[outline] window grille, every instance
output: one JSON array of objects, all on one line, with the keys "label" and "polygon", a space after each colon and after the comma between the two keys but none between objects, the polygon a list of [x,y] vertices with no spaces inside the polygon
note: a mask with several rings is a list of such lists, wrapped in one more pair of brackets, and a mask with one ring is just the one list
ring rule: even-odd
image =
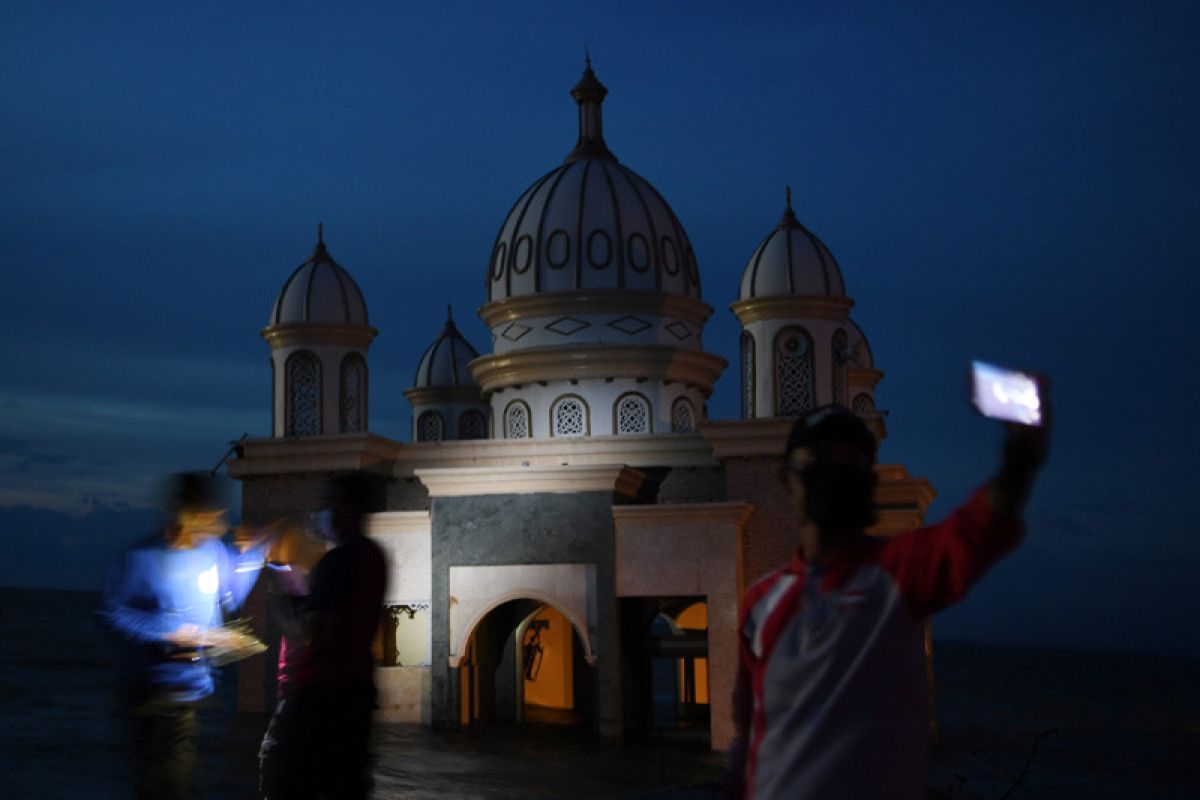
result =
[{"label": "window grille", "polygon": [[741,413],[742,418],[750,419],[755,417],[755,364],[754,341],[752,334],[743,331],[741,338],[741,376],[742,380]]},{"label": "window grille", "polygon": [[832,399],[834,404],[846,407],[846,361],[848,357],[847,337],[844,331],[838,330],[834,335],[832,342]]},{"label": "window grille", "polygon": [[465,440],[482,439],[487,438],[487,430],[486,421],[482,413],[478,410],[470,409],[460,415],[458,423],[458,439]]},{"label": "window grille", "polygon": [[319,400],[320,376],[320,366],[315,356],[308,352],[295,353],[287,360],[285,370],[287,382],[287,392],[286,435],[291,436],[315,435],[320,433]]},{"label": "window grille", "polygon": [[440,413],[433,411],[427,411],[422,413],[418,419],[417,428],[417,440],[421,442],[430,441],[441,441],[443,438],[443,419]]},{"label": "window grille", "polygon": [[340,393],[341,401],[341,432],[360,432],[366,430],[366,363],[358,354],[350,354],[343,359],[341,369]]},{"label": "window grille", "polygon": [[510,403],[505,412],[505,439],[519,439],[530,438],[529,419],[529,410],[522,402],[516,401]]},{"label": "window grille", "polygon": [[650,422],[649,403],[639,395],[632,394],[622,397],[618,402],[616,412],[616,433],[621,434],[641,434],[650,432]]},{"label": "window grille", "polygon": [[696,425],[694,408],[691,402],[686,398],[680,397],[675,400],[672,405],[671,424],[672,433],[690,433],[695,431]]},{"label": "window grille", "polygon": [[555,436],[570,437],[585,435],[587,430],[586,419],[586,411],[583,403],[579,398],[568,397],[560,400],[555,404],[553,414],[553,432]]},{"label": "window grille", "polygon": [[782,331],[776,339],[775,357],[776,369],[777,416],[797,416],[815,407],[812,350],[808,335],[800,328],[787,328]]}]

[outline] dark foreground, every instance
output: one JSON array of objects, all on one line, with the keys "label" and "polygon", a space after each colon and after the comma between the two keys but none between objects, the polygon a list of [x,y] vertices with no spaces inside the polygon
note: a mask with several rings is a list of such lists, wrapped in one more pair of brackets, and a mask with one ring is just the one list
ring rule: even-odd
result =
[{"label": "dark foreground", "polygon": [[[936,646],[939,714],[943,734],[929,776],[930,796],[957,798],[1192,798],[1200,795],[1200,661],[1143,656],[1069,653],[1038,649],[943,643]],[[87,615],[96,598],[83,593],[0,591],[0,798],[130,797],[128,761],[112,697],[111,649]],[[378,728],[377,798],[572,798],[654,798],[658,800],[716,799],[721,760],[702,743],[653,739],[629,746],[598,741],[584,732],[556,727],[490,728],[440,732],[419,726],[391,725]],[[234,713],[231,681],[226,681],[205,711],[200,743],[199,798],[254,798],[255,756],[266,718]]]}]

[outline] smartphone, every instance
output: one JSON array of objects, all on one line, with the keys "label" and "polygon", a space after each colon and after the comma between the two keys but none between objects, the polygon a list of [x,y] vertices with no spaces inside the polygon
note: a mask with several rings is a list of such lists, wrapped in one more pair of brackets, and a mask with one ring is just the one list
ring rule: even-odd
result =
[{"label": "smartphone", "polygon": [[1042,424],[1041,399],[1037,380],[1030,374],[997,366],[979,361],[972,361],[973,404],[981,414],[987,417],[1026,425],[1037,426]]}]

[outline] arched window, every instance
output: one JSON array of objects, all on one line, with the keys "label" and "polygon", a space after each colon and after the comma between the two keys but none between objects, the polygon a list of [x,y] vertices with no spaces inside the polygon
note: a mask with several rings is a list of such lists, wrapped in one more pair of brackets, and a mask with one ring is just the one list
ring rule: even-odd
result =
[{"label": "arched window", "polygon": [[429,410],[422,413],[419,417],[417,423],[417,441],[421,442],[430,441],[441,441],[444,437],[444,421],[442,415],[436,411]]},{"label": "arched window", "polygon": [[840,329],[834,333],[832,341],[832,403],[842,406],[846,406],[846,363],[849,356],[848,350],[847,337],[844,331]]},{"label": "arched window", "polygon": [[618,434],[643,434],[651,432],[650,407],[648,402],[641,394],[631,393],[619,398],[614,407],[614,432]]},{"label": "arched window", "polygon": [[690,433],[695,431],[696,423],[694,407],[690,400],[684,397],[679,397],[672,403],[671,412],[671,429],[673,433]]},{"label": "arched window", "polygon": [[798,327],[787,327],[776,336],[774,349],[775,369],[776,416],[796,416],[815,408],[812,342],[806,331]]},{"label": "arched window", "polygon": [[461,414],[458,421],[458,438],[462,440],[487,439],[487,428],[485,416],[477,409],[468,409]]},{"label": "arched window", "polygon": [[575,437],[587,435],[589,428],[586,405],[581,398],[574,396],[564,396],[554,403],[551,413],[551,430],[553,436],[564,437]]},{"label": "arched window", "polygon": [[528,406],[522,401],[516,400],[509,403],[504,414],[504,435],[506,439],[521,439],[530,438],[530,414]]},{"label": "arched window", "polygon": [[753,335],[744,331],[741,336],[741,354],[740,352],[742,390],[741,395],[741,418],[749,419],[755,417],[755,363],[754,340]]},{"label": "arched window", "polygon": [[299,436],[316,435],[320,433],[320,363],[312,353],[302,351],[293,354],[287,359],[285,367],[286,384],[285,431],[286,436]]},{"label": "arched window", "polygon": [[855,396],[852,405],[852,410],[857,414],[869,414],[875,412],[875,405],[872,397],[864,392]]},{"label": "arched window", "polygon": [[340,424],[342,432],[361,432],[367,429],[366,400],[367,396],[367,368],[365,360],[358,353],[350,353],[342,360],[340,382]]}]

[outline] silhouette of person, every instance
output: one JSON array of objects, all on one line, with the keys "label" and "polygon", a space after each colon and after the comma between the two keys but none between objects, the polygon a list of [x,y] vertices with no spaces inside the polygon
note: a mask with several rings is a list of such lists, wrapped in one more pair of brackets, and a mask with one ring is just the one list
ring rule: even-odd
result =
[{"label": "silhouette of person", "polygon": [[923,798],[928,748],[928,707],[923,642],[928,615],[959,601],[990,565],[1019,544],[1023,534],[1021,510],[1048,449],[1048,419],[1042,427],[1010,426],[999,472],[944,522],[889,538],[871,537],[864,532],[874,521],[876,439],[858,416],[839,406],[826,406],[799,419],[791,431],[785,450],[785,478],[801,527],[799,546],[791,562],[760,579],[745,594],[739,626],[740,665],[734,691],[735,742],[730,751],[730,796],[760,798]]},{"label": "silhouette of person", "polygon": [[281,621],[287,652],[282,695],[262,743],[260,761],[264,798],[364,798],[371,789],[370,732],[375,700],[373,642],[380,625],[387,580],[386,562],[382,549],[364,534],[364,515],[370,506],[370,486],[362,475],[352,474],[335,478],[329,485],[324,535],[336,545],[320,558],[309,577],[309,595],[295,598]]}]

